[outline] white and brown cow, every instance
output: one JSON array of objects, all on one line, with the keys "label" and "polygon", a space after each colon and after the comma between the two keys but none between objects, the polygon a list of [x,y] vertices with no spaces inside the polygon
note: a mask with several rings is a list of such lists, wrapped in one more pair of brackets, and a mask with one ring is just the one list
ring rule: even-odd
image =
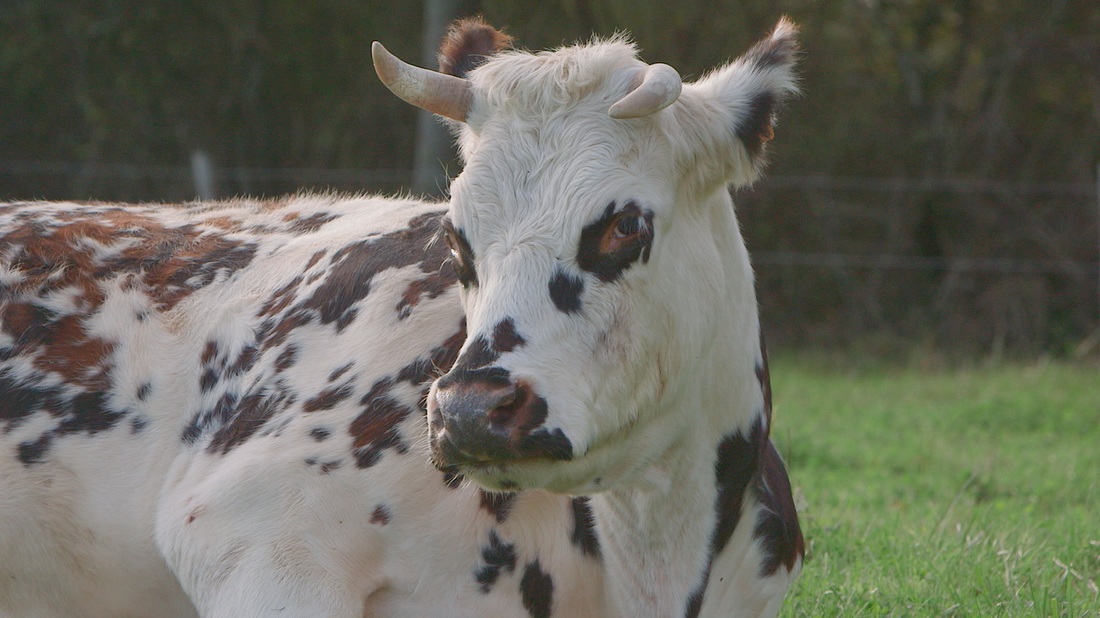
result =
[{"label": "white and brown cow", "polygon": [[400,97],[452,119],[466,164],[447,205],[374,197],[298,196],[280,200],[160,205],[15,203],[0,209],[0,616],[251,616],[773,616],[800,567],[803,544],[784,467],[770,440],[770,392],[750,266],[727,188],[756,178],[776,108],[793,90],[794,29],[786,20],[743,57],[688,85],[668,66],[640,63],[632,45],[618,38],[536,54],[504,51],[508,38],[476,20],[456,24],[442,48],[443,74],[404,65],[375,44],[378,73]]}]

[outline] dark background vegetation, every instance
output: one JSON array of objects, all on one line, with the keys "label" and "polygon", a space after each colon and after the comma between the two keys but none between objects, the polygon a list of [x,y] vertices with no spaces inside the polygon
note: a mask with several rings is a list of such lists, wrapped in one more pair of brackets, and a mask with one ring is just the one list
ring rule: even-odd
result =
[{"label": "dark background vegetation", "polygon": [[[1076,355],[1100,348],[1096,176],[1100,159],[1100,3],[1094,0],[712,1],[642,2],[635,0],[485,0],[467,4],[535,50],[624,29],[633,33],[647,61],[672,63],[688,80],[742,52],[786,13],[803,26],[805,98],[794,102],[780,120],[769,177],[736,197],[745,234],[756,259],[763,316],[772,341],[781,346],[852,346],[885,354],[932,348],[965,354]],[[423,3],[333,0],[6,0],[0,10],[0,198],[179,200],[196,196],[188,162],[196,150],[208,153],[218,173],[218,194],[272,195],[306,189],[395,191],[410,185],[416,112],[383,90],[370,65],[369,45],[376,38],[410,62],[421,59]]]}]

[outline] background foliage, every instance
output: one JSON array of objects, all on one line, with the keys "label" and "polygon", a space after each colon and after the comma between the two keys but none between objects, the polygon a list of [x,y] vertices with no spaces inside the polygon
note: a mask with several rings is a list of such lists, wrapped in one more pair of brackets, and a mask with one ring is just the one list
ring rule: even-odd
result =
[{"label": "background foliage", "polygon": [[[746,49],[785,13],[803,26],[805,98],[792,104],[781,120],[769,179],[736,197],[746,235],[757,258],[761,301],[773,342],[835,345],[857,341],[889,353],[916,343],[968,352],[1065,353],[1087,348],[1097,338],[1097,199],[1091,189],[1100,156],[1100,4],[1092,0],[840,0],[832,1],[683,0],[674,4],[625,0],[482,0],[480,9],[492,23],[506,26],[524,47],[544,48],[622,29],[632,31],[647,61],[669,62],[689,80]],[[250,0],[8,0],[0,21],[0,198],[169,200],[193,198],[195,188],[185,170],[193,151],[207,151],[221,172],[220,193],[278,194],[306,186],[393,191],[407,183],[414,145],[414,111],[386,93],[369,68],[369,43],[376,38],[409,61],[420,58],[423,7],[419,2]],[[300,182],[292,170],[394,170],[389,176],[345,174],[324,182]],[[975,259],[993,258],[994,268],[972,268]]]}]

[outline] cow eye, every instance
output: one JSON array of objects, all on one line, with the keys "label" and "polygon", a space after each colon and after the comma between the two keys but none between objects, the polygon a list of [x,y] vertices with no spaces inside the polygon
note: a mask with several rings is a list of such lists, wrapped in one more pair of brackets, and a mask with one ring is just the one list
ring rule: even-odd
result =
[{"label": "cow eye", "polygon": [[605,254],[614,253],[625,249],[636,243],[644,236],[649,236],[648,223],[645,217],[637,212],[623,212],[616,217],[608,227],[600,244],[600,251]]},{"label": "cow eye", "polygon": [[647,263],[654,238],[653,213],[630,199],[617,211],[615,202],[609,203],[603,214],[582,229],[577,255],[578,266],[585,271],[595,274],[602,282],[614,282],[635,262]]},{"label": "cow eye", "polygon": [[448,230],[444,235],[444,239],[450,251],[452,259],[458,261],[462,260],[461,252],[456,240],[454,233]]},{"label": "cow eye", "polygon": [[618,218],[615,224],[613,234],[617,238],[624,239],[635,236],[643,229],[645,223],[643,218],[639,215],[625,214]]},{"label": "cow eye", "polygon": [[442,232],[443,238],[451,253],[451,262],[460,283],[465,287],[477,284],[476,272],[473,266],[474,258],[470,246],[463,233],[455,229],[449,221],[445,221],[442,226]]}]

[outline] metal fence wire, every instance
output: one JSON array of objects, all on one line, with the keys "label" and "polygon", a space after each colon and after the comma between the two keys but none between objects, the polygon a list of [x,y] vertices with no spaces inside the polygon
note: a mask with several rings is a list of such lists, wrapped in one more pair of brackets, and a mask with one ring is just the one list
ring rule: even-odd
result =
[{"label": "metal fence wire", "polygon": [[[772,316],[802,324],[828,322],[833,330],[872,328],[902,331],[918,306],[926,315],[922,322],[955,323],[953,338],[991,326],[985,337],[1013,338],[1012,331],[1027,331],[1025,348],[1049,345],[1052,331],[1077,333],[1069,338],[1096,338],[1100,319],[1100,182],[1011,182],[950,178],[922,179],[775,175],[760,180],[755,187],[734,195],[761,284],[761,304],[773,306]],[[166,201],[248,194],[271,195],[313,190],[395,193],[408,190],[415,174],[406,169],[216,168],[198,152],[189,167],[58,161],[0,161],[0,199],[38,197],[13,194],[38,185],[63,188],[72,197]],[[973,229],[958,229],[939,251],[915,251],[912,218],[933,207],[948,212],[947,219],[978,220]],[[982,217],[1017,217],[1019,238],[1004,240],[983,230]],[[909,216],[908,228],[897,223]],[[1010,312],[1003,307],[1021,304]]]}]

